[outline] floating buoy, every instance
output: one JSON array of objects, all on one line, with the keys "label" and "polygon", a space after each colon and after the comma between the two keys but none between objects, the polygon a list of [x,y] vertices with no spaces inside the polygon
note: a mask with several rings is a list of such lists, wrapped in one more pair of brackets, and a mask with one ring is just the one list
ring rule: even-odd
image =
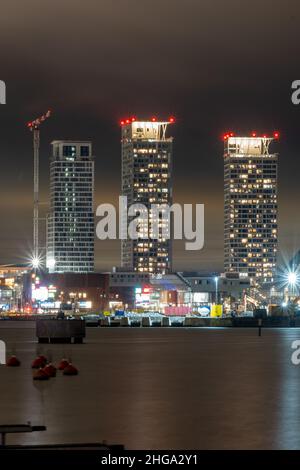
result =
[{"label": "floating buoy", "polygon": [[71,364],[69,364],[65,367],[63,371],[63,375],[67,375],[69,376],[74,375],[78,375],[78,373],[79,373],[77,368],[75,367],[70,363]]},{"label": "floating buoy", "polygon": [[7,361],[6,365],[10,367],[16,367],[20,366],[21,363],[19,359],[14,355],[10,357]]},{"label": "floating buoy", "polygon": [[69,365],[69,361],[65,359],[62,359],[59,364],[58,367],[59,370],[63,370]]},{"label": "floating buoy", "polygon": [[50,377],[49,376],[41,367],[34,375],[33,378],[33,380],[49,380]]},{"label": "floating buoy", "polygon": [[57,370],[55,366],[54,367],[51,363],[47,365],[43,368],[43,371],[50,377],[54,377],[56,376],[56,372]]},{"label": "floating buoy", "polygon": [[32,367],[33,369],[37,369],[41,368],[45,366],[47,362],[46,358],[43,356],[38,356],[32,363]]}]

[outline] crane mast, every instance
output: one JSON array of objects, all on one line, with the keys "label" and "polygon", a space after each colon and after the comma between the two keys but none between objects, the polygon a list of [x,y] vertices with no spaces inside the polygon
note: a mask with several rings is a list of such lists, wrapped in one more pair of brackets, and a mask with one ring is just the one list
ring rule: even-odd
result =
[{"label": "crane mast", "polygon": [[40,126],[45,120],[49,118],[52,112],[49,109],[45,114],[34,120],[29,122],[26,126],[33,132],[33,146],[34,168],[34,188],[33,211],[33,253],[32,264],[34,268],[38,268],[40,261],[39,231],[39,159],[40,137]]}]

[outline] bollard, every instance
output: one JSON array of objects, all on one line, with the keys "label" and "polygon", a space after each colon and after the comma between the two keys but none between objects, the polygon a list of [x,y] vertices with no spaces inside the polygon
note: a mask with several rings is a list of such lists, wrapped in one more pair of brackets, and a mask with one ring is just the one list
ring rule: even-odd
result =
[{"label": "bollard", "polygon": [[258,319],[258,335],[260,338],[261,334],[262,322],[262,319]]},{"label": "bollard", "polygon": [[148,317],[143,317],[142,320],[142,327],[150,327],[150,318]]},{"label": "bollard", "polygon": [[124,317],[120,319],[122,320],[121,321],[120,326],[124,327],[128,327],[129,325],[129,321],[128,317]]}]

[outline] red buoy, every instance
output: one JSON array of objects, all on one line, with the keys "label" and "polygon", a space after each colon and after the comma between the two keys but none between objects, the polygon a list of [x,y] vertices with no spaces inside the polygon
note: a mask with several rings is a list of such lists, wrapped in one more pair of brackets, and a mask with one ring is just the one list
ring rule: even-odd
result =
[{"label": "red buoy", "polygon": [[57,371],[56,367],[51,364],[46,365],[43,369],[43,371],[50,377],[55,377],[56,375],[56,371]]},{"label": "red buoy", "polygon": [[58,367],[59,370],[63,370],[69,365],[69,361],[65,359],[62,359],[59,364]]},{"label": "red buoy", "polygon": [[32,363],[32,368],[34,369],[38,369],[44,367],[46,365],[47,361],[45,357],[46,356],[38,356]]},{"label": "red buoy", "polygon": [[63,375],[67,375],[70,376],[74,375],[78,375],[78,373],[79,373],[77,368],[75,367],[70,363],[69,365],[65,367],[63,371]]},{"label": "red buoy", "polygon": [[49,380],[50,377],[47,374],[43,369],[40,369],[34,374],[33,379],[34,380]]},{"label": "red buoy", "polygon": [[14,355],[10,357],[7,361],[6,365],[10,367],[16,367],[20,366],[21,363],[19,359]]}]

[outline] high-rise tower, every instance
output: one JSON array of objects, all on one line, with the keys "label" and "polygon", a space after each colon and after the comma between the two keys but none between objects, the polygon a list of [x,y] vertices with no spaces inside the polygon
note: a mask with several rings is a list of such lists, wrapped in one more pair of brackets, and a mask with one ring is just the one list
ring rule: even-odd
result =
[{"label": "high-rise tower", "polygon": [[[140,121],[133,119],[122,121],[121,125],[122,129],[122,195],[127,197],[128,206],[135,203],[141,203],[149,210],[152,204],[166,204],[171,205],[172,201],[172,146],[173,138],[166,135],[168,125],[174,122],[173,117],[168,121],[157,121],[153,118],[149,121]],[[157,240],[149,236],[155,223],[162,225],[163,221],[153,219],[140,227],[140,237],[136,240],[122,240],[121,247],[122,267],[130,270],[160,274],[170,272],[172,259],[171,250],[171,240],[163,237],[161,233]]]},{"label": "high-rise tower", "polygon": [[94,158],[92,154],[92,142],[66,141],[53,141],[52,145],[53,151],[50,163],[50,212],[47,219],[47,266],[50,272],[75,272],[82,273],[94,271],[94,210],[93,206],[94,190]]},{"label": "high-rise tower", "polygon": [[261,283],[268,283],[273,281],[276,264],[277,246],[277,177],[278,155],[273,153],[269,153],[269,148],[271,141],[279,137],[276,131],[273,138],[265,136],[258,138],[254,132],[251,137],[235,137],[232,133],[224,135],[224,160],[225,208],[224,212],[225,220],[224,234],[225,238],[225,272],[231,272],[244,273]]}]

